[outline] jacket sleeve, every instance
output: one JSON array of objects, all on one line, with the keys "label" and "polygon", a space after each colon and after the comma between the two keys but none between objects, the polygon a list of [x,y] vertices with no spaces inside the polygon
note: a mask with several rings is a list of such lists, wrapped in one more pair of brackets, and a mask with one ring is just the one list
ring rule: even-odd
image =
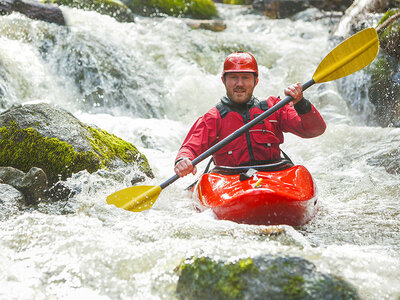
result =
[{"label": "jacket sleeve", "polygon": [[193,160],[208,149],[214,144],[217,138],[217,134],[221,125],[221,119],[218,110],[215,108],[213,108],[194,123],[186,137],[179,151],[175,160],[175,163],[181,159],[186,158]]},{"label": "jacket sleeve", "polygon": [[287,105],[280,110],[280,122],[281,128],[283,132],[290,132],[303,138],[311,138],[316,137],[324,133],[326,129],[326,124],[322,117],[315,107],[308,101],[308,100],[304,99],[293,107],[288,105]]}]

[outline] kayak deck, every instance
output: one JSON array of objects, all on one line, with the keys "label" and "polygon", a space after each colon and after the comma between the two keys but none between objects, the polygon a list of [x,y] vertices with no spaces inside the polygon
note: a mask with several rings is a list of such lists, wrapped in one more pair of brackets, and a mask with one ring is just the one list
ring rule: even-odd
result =
[{"label": "kayak deck", "polygon": [[311,175],[304,166],[297,165],[284,170],[267,172],[257,171],[251,178],[240,181],[240,174],[228,175],[224,175],[216,173],[208,173],[203,175],[194,189],[193,196],[195,199],[195,207],[201,211],[210,207],[218,218],[224,220],[229,220],[240,223],[263,225],[274,225],[285,224],[293,226],[298,226],[303,225],[312,219],[317,210],[316,188]]}]

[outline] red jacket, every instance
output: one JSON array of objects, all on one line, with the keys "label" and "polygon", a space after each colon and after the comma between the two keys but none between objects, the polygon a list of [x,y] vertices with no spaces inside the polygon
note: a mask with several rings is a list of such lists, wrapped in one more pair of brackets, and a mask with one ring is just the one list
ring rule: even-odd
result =
[{"label": "red jacket", "polygon": [[[284,142],[283,132],[290,132],[304,138],[312,138],[320,135],[325,131],[326,125],[320,114],[308,100],[303,99],[293,107],[286,105],[266,119],[248,130],[242,135],[218,151],[213,155],[215,164],[223,166],[253,165],[276,160],[280,158],[280,150],[279,145]],[[266,100],[260,101],[253,96],[248,103],[240,105],[234,103],[228,97],[223,97],[219,103],[196,121],[190,130],[179,151],[176,160],[186,157],[192,160],[224,138],[280,101],[280,98],[270,97]]]}]

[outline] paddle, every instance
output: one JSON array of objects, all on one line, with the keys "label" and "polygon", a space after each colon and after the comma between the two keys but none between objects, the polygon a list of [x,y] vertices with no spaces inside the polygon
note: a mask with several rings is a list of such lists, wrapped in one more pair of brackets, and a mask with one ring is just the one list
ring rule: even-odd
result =
[{"label": "paddle", "polygon": [[[379,43],[377,34],[375,28],[367,28],[344,41],[331,51],[320,63],[311,80],[302,85],[303,91],[316,83],[320,83],[335,80],[344,77],[364,68],[374,60],[379,50]],[[134,186],[115,192],[107,197],[107,203],[115,205],[124,209],[136,212],[142,211],[150,208],[154,203],[163,189],[179,179],[179,175],[175,175],[158,186]],[[278,110],[294,99],[290,96],[287,97],[263,113],[210,148],[192,161],[193,166],[197,164],[240,136],[246,131]]]}]

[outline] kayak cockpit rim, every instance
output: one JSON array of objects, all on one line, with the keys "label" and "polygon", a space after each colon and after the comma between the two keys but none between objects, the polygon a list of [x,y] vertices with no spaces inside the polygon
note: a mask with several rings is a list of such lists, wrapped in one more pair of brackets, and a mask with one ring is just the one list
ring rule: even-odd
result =
[{"label": "kayak cockpit rim", "polygon": [[294,164],[289,160],[283,158],[279,160],[271,163],[255,165],[246,165],[234,167],[226,166],[216,166],[209,172],[212,173],[216,173],[224,175],[233,175],[238,174],[245,173],[252,169],[257,171],[266,172],[271,172],[276,171],[285,170],[294,166]]}]

